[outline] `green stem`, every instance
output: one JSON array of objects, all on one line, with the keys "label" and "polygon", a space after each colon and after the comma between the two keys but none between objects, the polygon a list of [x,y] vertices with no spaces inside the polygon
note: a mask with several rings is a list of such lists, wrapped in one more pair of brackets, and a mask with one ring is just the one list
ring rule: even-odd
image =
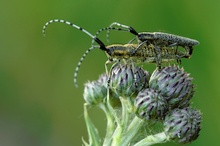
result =
[{"label": "green stem", "polygon": [[121,125],[118,125],[116,129],[112,138],[112,146],[121,146],[122,140],[121,139],[123,127],[122,129]]},{"label": "green stem", "polygon": [[124,98],[126,97],[121,97],[120,95],[119,100],[120,98],[122,108],[121,109],[121,119],[120,123],[117,123],[117,127],[114,133],[113,137],[113,141],[112,146],[119,146],[119,145],[121,146],[123,143],[122,139],[127,130],[128,124],[130,117],[130,115],[128,111],[128,99]]},{"label": "green stem", "polygon": [[164,133],[166,132],[163,132],[153,135],[148,136],[140,141],[133,146],[150,146],[154,144],[163,143],[167,142],[168,140],[169,142],[169,137]]},{"label": "green stem", "polygon": [[134,136],[138,134],[138,132],[143,125],[145,121],[141,119],[136,116],[134,118],[128,127],[126,133],[123,137],[122,142],[123,140],[123,146],[125,146],[129,145],[129,144]]},{"label": "green stem", "polygon": [[[107,130],[106,136],[107,136],[104,141],[104,144],[109,145],[110,145],[111,141],[112,142],[112,146],[118,145],[118,141],[120,141],[120,139],[122,131],[121,122],[117,114],[116,113],[116,112],[111,105],[109,97],[109,89],[107,89],[107,94],[106,109],[109,109],[106,111],[106,115],[107,119],[109,116],[109,119],[110,117],[109,122],[112,122],[107,125],[107,129],[111,129],[109,130]],[[115,128],[115,123],[117,126],[116,130]],[[109,126],[111,127],[108,127]]]},{"label": "green stem", "polygon": [[[121,112],[121,125],[118,125],[116,130],[113,136],[113,144],[111,145],[115,146],[116,145],[125,146],[129,145],[129,144],[134,136],[138,134],[138,132],[143,125],[144,122],[145,121],[135,116],[134,112],[132,107],[133,105],[130,99],[131,98],[125,97],[119,97],[119,98],[121,102],[122,107]],[[133,121],[130,123],[131,119]]]},{"label": "green stem", "polygon": [[106,105],[108,109],[110,114],[114,117],[115,122],[118,124],[120,124],[120,121],[115,111],[111,105],[110,98],[110,96],[109,91],[110,93],[109,89],[110,90],[108,86],[107,91],[107,98]]},{"label": "green stem", "polygon": [[114,132],[115,125],[114,124],[114,117],[110,111],[109,110],[107,105],[105,104],[101,104],[100,107],[105,112],[107,120],[106,136],[105,137],[103,144],[105,146],[110,146],[111,140],[112,140],[112,136]]},{"label": "green stem", "polygon": [[[100,138],[98,134],[98,132],[96,128],[92,122],[88,115],[87,108],[87,103],[85,103],[84,106],[84,117],[88,133],[89,141],[89,145],[91,146],[96,145],[94,146],[99,146],[101,145]],[[84,143],[85,145],[85,142]]]},{"label": "green stem", "polygon": [[121,121],[123,129],[123,133],[124,132],[126,131],[129,119],[128,104],[128,99],[126,99],[123,97],[119,97],[120,101],[121,101],[122,109],[121,108],[122,112],[122,116]]}]

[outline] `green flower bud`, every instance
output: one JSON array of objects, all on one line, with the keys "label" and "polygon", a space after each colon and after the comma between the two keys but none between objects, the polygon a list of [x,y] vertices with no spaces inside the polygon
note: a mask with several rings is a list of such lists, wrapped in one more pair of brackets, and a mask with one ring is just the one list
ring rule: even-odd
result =
[{"label": "green flower bud", "polygon": [[157,120],[164,119],[166,112],[167,114],[168,105],[165,98],[161,96],[158,92],[152,89],[147,88],[147,89],[144,90],[140,92],[139,93],[136,99],[134,104],[136,108],[136,115],[142,119],[151,120]]},{"label": "green flower bud", "polygon": [[106,87],[98,82],[94,81],[93,82],[89,82],[85,84],[84,92],[83,97],[84,95],[84,99],[88,104],[93,105],[97,105],[103,102],[103,101],[106,97],[107,93],[107,91]]},{"label": "green flower bud", "polygon": [[189,104],[190,99],[191,99],[194,93],[194,86],[192,83],[192,78],[190,78],[188,73],[184,72],[183,68],[181,69],[178,68],[180,67],[172,66],[168,66],[170,67],[165,67],[160,70],[155,70],[151,76],[149,83],[150,88],[157,90],[162,96],[166,98],[169,105],[170,105],[171,109],[178,107],[183,107]]},{"label": "green flower bud", "polygon": [[199,131],[201,130],[201,114],[199,110],[193,109],[189,107],[188,107],[181,109],[177,108],[170,112],[165,118],[164,124],[165,130],[165,132],[169,135],[170,139],[176,142],[181,143],[185,143],[183,144],[189,143],[197,139],[199,135]]},{"label": "green flower bud", "polygon": [[[109,88],[109,91],[110,101],[113,107],[120,106],[121,106],[121,101],[120,103],[119,97],[116,93],[111,90],[111,88]],[[106,73],[105,73],[101,75],[97,81],[99,84],[103,85],[106,89],[107,91],[108,86],[107,88],[108,84],[108,82],[109,78]]]},{"label": "green flower bud", "polygon": [[118,65],[112,69],[112,73],[110,82],[110,86],[111,88],[117,95],[125,97],[130,97],[135,94],[136,94],[140,91],[145,87],[146,87],[147,81],[146,75],[145,71],[141,68],[136,66],[133,64],[120,64]]},{"label": "green flower bud", "polygon": [[106,87],[107,90],[108,82],[108,77],[106,73],[104,73],[100,75],[98,80],[97,81],[97,82],[105,87]]}]

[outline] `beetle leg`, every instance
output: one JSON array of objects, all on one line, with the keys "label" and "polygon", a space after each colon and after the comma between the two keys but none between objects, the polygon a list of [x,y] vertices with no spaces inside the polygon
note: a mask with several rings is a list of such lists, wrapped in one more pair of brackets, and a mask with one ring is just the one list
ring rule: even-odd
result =
[{"label": "beetle leg", "polygon": [[147,40],[143,42],[138,45],[138,47],[131,53],[132,57],[144,44],[148,42],[148,40]]}]

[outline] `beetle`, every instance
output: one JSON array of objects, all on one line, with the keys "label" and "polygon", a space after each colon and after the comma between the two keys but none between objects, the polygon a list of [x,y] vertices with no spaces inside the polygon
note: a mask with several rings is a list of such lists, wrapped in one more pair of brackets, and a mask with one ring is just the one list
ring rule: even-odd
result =
[{"label": "beetle", "polygon": [[[183,47],[188,53],[190,58],[193,52],[193,47],[200,44],[197,40],[181,36],[167,33],[161,32],[142,32],[138,33],[134,28],[117,22],[113,22],[109,27],[103,28],[99,30],[96,34],[96,36],[100,33],[105,30],[107,30],[107,41],[109,37],[110,30],[127,31],[135,35],[139,43],[143,43],[143,42],[161,47],[174,47],[174,49],[178,49],[178,45],[179,46]],[[116,28],[112,26],[116,25],[120,27],[121,28]],[[131,42],[134,40],[130,41]]]},{"label": "beetle", "polygon": [[78,72],[83,61],[90,51],[96,48],[98,48],[106,53],[108,59],[105,64],[106,73],[108,74],[107,64],[112,63],[118,64],[118,63],[122,61],[128,63],[139,63],[143,62],[150,63],[156,63],[159,68],[161,67],[161,63],[174,61],[175,60],[179,63],[181,62],[181,58],[188,58],[188,56],[187,52],[180,51],[178,50],[174,50],[172,46],[168,47],[164,46],[160,48],[154,45],[150,44],[143,43],[137,44],[123,44],[125,45],[119,44],[107,45],[107,46],[97,37],[81,27],[68,21],[59,19],[55,19],[48,21],[43,27],[42,34],[46,35],[46,27],[52,23],[58,22],[66,24],[75,28],[83,32],[92,38],[98,45],[93,45],[88,49],[86,51],[80,59],[76,67],[74,75],[74,83],[76,87],[78,87],[77,82],[77,78]]}]

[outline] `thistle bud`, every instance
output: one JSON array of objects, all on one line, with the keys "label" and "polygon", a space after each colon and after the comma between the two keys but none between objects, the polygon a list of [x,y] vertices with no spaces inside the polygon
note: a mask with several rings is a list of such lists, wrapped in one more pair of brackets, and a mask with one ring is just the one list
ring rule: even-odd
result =
[{"label": "thistle bud", "polygon": [[168,106],[166,101],[157,91],[148,88],[140,92],[139,93],[136,99],[134,104],[136,108],[136,115],[142,119],[151,120],[158,120],[163,119],[165,115],[167,112]]},{"label": "thistle bud", "polygon": [[150,88],[157,90],[162,96],[166,97],[167,101],[171,108],[172,109],[178,107],[183,107],[189,104],[189,101],[192,97],[194,93],[194,86],[192,83],[192,78],[190,78],[188,73],[184,72],[184,70],[183,69],[179,69],[179,67],[173,66],[168,66],[170,67],[165,67],[160,70],[155,70],[151,76],[149,83]]},{"label": "thistle bud", "polygon": [[100,75],[98,80],[97,81],[97,82],[107,88],[108,84],[108,77],[106,73],[104,73]]},{"label": "thistle bud", "polygon": [[141,68],[136,66],[133,64],[126,64],[124,65],[120,64],[118,65],[112,69],[112,73],[111,77],[110,86],[113,92],[114,92],[119,96],[127,97],[131,97],[132,95],[136,94],[148,85],[148,84],[145,71]]},{"label": "thistle bud", "polygon": [[176,142],[181,143],[185,143],[183,144],[189,143],[197,139],[199,135],[199,131],[201,130],[201,115],[200,111],[193,109],[189,107],[188,107],[181,109],[177,108],[170,112],[165,118],[164,126],[165,128],[165,132],[169,135],[170,139]]},{"label": "thistle bud", "polygon": [[107,91],[109,89],[109,91],[110,101],[113,107],[117,106],[121,106],[121,103],[117,94],[111,90],[111,89],[112,88],[108,88],[108,82],[109,78],[107,74],[105,73],[101,75],[97,81],[99,84],[103,85],[106,89]]},{"label": "thistle bud", "polygon": [[98,82],[94,81],[93,82],[89,82],[85,84],[84,93],[83,95],[84,99],[88,104],[93,105],[97,105],[103,102],[103,101],[106,97],[107,93],[107,91],[106,87]]}]

